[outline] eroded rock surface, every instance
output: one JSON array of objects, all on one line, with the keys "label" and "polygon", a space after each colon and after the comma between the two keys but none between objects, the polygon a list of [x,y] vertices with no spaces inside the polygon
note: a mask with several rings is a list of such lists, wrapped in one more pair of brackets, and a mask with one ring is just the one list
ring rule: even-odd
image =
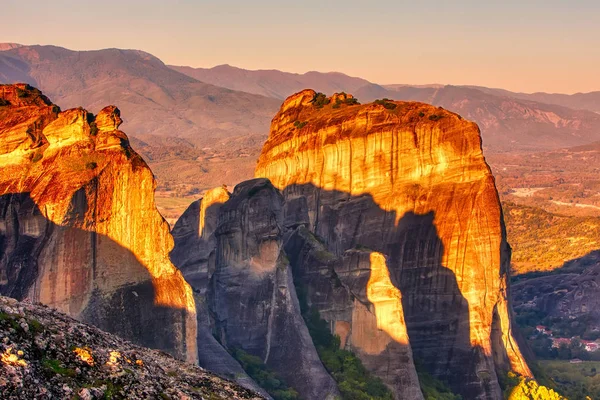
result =
[{"label": "eroded rock surface", "polygon": [[249,377],[241,366],[213,336],[214,324],[208,305],[209,284],[215,269],[217,242],[215,234],[221,207],[231,196],[224,186],[207,191],[203,198],[193,202],[179,219],[171,231],[176,244],[170,254],[171,260],[182,272],[187,282],[191,285],[194,295],[198,323],[197,344],[199,365],[219,375],[229,377],[241,385],[258,392],[266,398],[271,397]]},{"label": "eroded rock surface", "polygon": [[283,198],[267,179],[257,179],[238,184],[229,200],[221,206],[218,227],[215,233],[217,241],[216,269],[211,281],[212,290],[210,303],[215,319],[216,333],[225,347],[232,349],[241,349],[262,359],[265,364],[277,372],[305,399],[332,399],[339,394],[335,383],[322,365],[301,314],[289,263],[283,249],[282,209]]},{"label": "eroded rock surface", "polygon": [[117,129],[121,121],[117,107],[106,107],[96,117],[81,108],[62,112],[37,90],[25,85],[0,85],[0,253],[0,294],[43,303],[100,328],[142,345],[162,349],[180,358],[193,362],[197,359],[195,306],[191,288],[170,261],[168,252],[174,246],[168,225],[157,211],[154,202],[155,180],[146,163],[133,151],[125,134]]},{"label": "eroded rock surface", "polygon": [[[417,384],[410,354],[430,373],[446,382],[465,398],[496,399],[502,397],[497,375],[512,370],[524,376],[531,375],[511,332],[511,313],[507,298],[510,250],[507,244],[501,209],[492,174],[482,155],[480,134],[477,126],[448,111],[421,103],[382,101],[366,105],[339,103],[307,90],[287,98],[272,122],[270,135],[264,147],[256,169],[256,177],[268,178],[285,196],[283,224],[289,229],[307,229],[336,260],[311,264],[320,253],[299,253],[307,244],[291,241],[286,244],[294,270],[306,275],[310,287],[308,300],[319,309],[349,348],[357,352],[367,366],[393,388],[398,398],[407,398]],[[402,347],[403,362],[389,363],[399,354],[389,350],[389,345]],[[346,298],[339,287],[348,291],[353,301]],[[393,365],[385,372],[379,365]]]},{"label": "eroded rock surface", "polygon": [[0,296],[0,392],[4,400],[57,399],[218,399],[261,399],[257,394],[211,374],[197,366],[182,362],[162,352],[140,347],[41,305],[35,305]]}]

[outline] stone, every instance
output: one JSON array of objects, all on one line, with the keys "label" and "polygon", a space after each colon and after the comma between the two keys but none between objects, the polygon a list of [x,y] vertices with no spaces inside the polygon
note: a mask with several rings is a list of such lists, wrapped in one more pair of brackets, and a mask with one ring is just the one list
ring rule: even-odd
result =
[{"label": "stone", "polygon": [[197,338],[198,358],[199,365],[221,376],[229,377],[242,386],[255,391],[266,398],[271,397],[249,377],[240,365],[213,336],[214,324],[208,306],[208,292],[212,276],[215,270],[217,240],[215,236],[221,206],[230,198],[230,194],[223,186],[207,191],[203,198],[192,203],[177,221],[171,232],[173,236],[175,245],[170,254],[171,261],[178,267],[193,290],[196,307],[198,326]]},{"label": "stone", "polygon": [[169,259],[168,254],[174,243],[168,225],[157,211],[154,201],[155,180],[146,163],[133,151],[125,134],[117,130],[120,120],[118,108],[111,106],[103,109],[97,117],[80,108],[62,112],[37,90],[26,85],[0,85],[0,94],[7,105],[0,107],[0,264],[0,294],[23,300],[42,303],[139,344],[163,350],[194,363],[197,359],[196,340],[196,310],[191,288]]},{"label": "stone", "polygon": [[221,206],[215,235],[217,240],[216,267],[211,282],[212,290],[209,301],[214,319],[216,334],[223,346],[231,350],[240,349],[259,358],[270,368],[283,377],[288,385],[296,390],[303,399],[333,399],[339,395],[335,381],[327,372],[320,360],[302,316],[289,263],[283,249],[283,198],[268,180],[256,179],[237,184],[230,199]]},{"label": "stone", "polygon": [[[270,133],[257,164],[255,177],[268,179],[284,194],[284,226],[296,230],[286,245],[294,273],[309,286],[309,300],[329,322],[333,332],[344,332],[346,346],[357,353],[368,368],[383,379],[399,398],[409,398],[416,388],[414,360],[465,398],[496,399],[502,397],[497,375],[513,371],[525,377],[532,377],[513,335],[508,280],[510,257],[499,199],[491,172],[482,154],[480,133],[477,125],[441,108],[414,102],[384,101],[363,105],[346,105],[334,108],[332,103],[317,106],[315,91],[306,90],[288,97],[272,121]],[[297,232],[302,227],[312,234],[334,261],[311,264],[319,256],[306,233]],[[392,370],[381,370],[392,359],[395,366]],[[382,351],[392,344],[397,351]],[[375,342],[367,341],[366,337],[376,337]]]},{"label": "stone", "polygon": [[[25,318],[36,330],[9,332],[9,328],[18,318],[10,313],[7,298],[0,295],[0,312],[4,316],[0,321],[0,332],[8,337],[8,342],[0,345],[0,391],[3,400],[60,399],[72,398],[91,399],[111,398],[130,399],[212,399],[216,400],[243,399],[259,400],[263,398],[254,392],[243,388],[227,380],[216,376],[195,365],[176,359],[161,351],[140,347],[90,325],[81,323],[55,310],[43,306],[24,303]],[[47,343],[43,348],[37,348],[37,341]],[[48,343],[57,343],[51,348]],[[60,337],[55,332],[63,333]]]}]

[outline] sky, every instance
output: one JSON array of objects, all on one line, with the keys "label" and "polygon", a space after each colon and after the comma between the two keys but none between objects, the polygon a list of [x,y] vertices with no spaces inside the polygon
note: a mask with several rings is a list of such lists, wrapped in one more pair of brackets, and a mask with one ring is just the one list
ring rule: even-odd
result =
[{"label": "sky", "polygon": [[470,84],[526,92],[536,91],[570,93],[600,90],[600,0],[503,0],[406,1],[402,0],[305,0],[301,1],[245,0],[94,0],[0,0],[2,19],[0,42],[14,42],[24,44],[52,44],[75,50],[88,50],[114,47],[144,50],[158,57],[167,64],[205,67],[226,64],[248,69],[274,69],[301,73],[313,70],[324,72],[337,71],[381,84]]}]

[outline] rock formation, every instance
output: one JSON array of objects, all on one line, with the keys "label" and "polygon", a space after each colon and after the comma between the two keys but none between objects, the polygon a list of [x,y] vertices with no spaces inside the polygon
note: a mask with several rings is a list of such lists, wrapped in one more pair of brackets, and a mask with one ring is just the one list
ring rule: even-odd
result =
[{"label": "rock formation", "polygon": [[220,375],[230,377],[243,386],[258,392],[266,398],[270,398],[268,394],[249,377],[240,365],[218,341],[213,337],[214,325],[207,302],[209,291],[210,281],[215,269],[217,242],[215,234],[217,227],[221,205],[229,199],[230,194],[223,186],[208,191],[203,198],[192,203],[179,219],[171,231],[176,244],[170,254],[171,260],[180,270],[193,289],[198,325],[197,337],[198,359],[200,366]]},{"label": "rock formation", "polygon": [[121,122],[119,110],[112,106],[104,108],[96,117],[81,108],[62,112],[37,90],[22,84],[0,86],[0,230],[0,294],[43,303],[81,320],[145,346],[162,349],[178,357],[193,361],[197,359],[195,306],[191,289],[169,259],[168,252],[174,246],[168,225],[155,208],[154,199],[155,180],[146,163],[131,149],[127,136],[117,128]]},{"label": "rock formation", "polygon": [[[197,299],[199,322],[199,335],[198,340],[200,364],[215,372],[233,374],[239,383],[251,387],[256,386],[245,378],[240,381],[234,365],[227,359],[225,349],[231,352],[242,350],[261,359],[263,363],[283,377],[288,385],[294,389],[305,399],[333,399],[338,393],[335,382],[323,367],[301,314],[290,267],[283,248],[283,197],[266,179],[259,179],[240,183],[230,197],[223,187],[209,191],[201,201],[192,204],[172,230],[177,244],[171,255],[173,262],[180,267],[193,288]],[[209,340],[214,333],[219,342]]]},{"label": "rock formation", "polygon": [[76,321],[56,311],[40,305],[35,305],[0,296],[0,391],[3,400],[60,399],[221,399],[261,399],[256,394],[215,376],[198,367],[175,359],[161,352],[139,347],[96,328]]},{"label": "rock formation", "polygon": [[296,277],[308,286],[308,302],[319,310],[346,346],[356,352],[367,366],[387,383],[399,398],[417,398],[418,385],[413,359],[434,376],[446,382],[458,393],[469,399],[496,399],[502,397],[497,376],[511,370],[525,376],[531,376],[511,332],[511,313],[507,295],[510,249],[506,241],[501,209],[492,174],[482,155],[480,134],[477,126],[448,111],[420,103],[381,100],[367,105],[357,105],[338,96],[327,98],[309,89],[288,98],[272,121],[270,134],[257,165],[255,177],[267,178],[285,195],[283,226],[288,230],[286,248]]}]

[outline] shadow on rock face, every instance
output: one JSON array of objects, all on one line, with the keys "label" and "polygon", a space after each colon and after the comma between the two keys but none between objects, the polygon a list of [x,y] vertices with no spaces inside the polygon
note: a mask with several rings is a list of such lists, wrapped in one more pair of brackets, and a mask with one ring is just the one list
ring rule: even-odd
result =
[{"label": "shadow on rock face", "polygon": [[[124,248],[106,236],[96,233],[93,226],[86,230],[67,225],[58,225],[46,219],[28,193],[16,193],[0,196],[0,294],[21,300],[25,299],[45,304],[101,329],[113,333],[140,345],[163,350],[181,359],[186,359],[186,338],[188,315],[187,310],[155,304],[156,292],[153,280],[146,268],[130,250]],[[82,217],[73,210],[86,210],[74,204],[66,218],[75,221]],[[76,194],[72,202],[86,201]]]},{"label": "shadow on rock face", "polygon": [[[455,273],[443,265],[444,246],[434,223],[435,213],[418,214],[408,211],[397,221],[395,213],[382,210],[369,195],[355,196],[336,191],[327,191],[307,184],[287,187],[283,191],[286,202],[284,208],[284,222],[288,230],[285,248],[290,260],[297,283],[306,288],[307,301],[311,307],[315,307],[330,324],[332,332],[341,336],[342,344],[346,344],[359,355],[365,365],[379,376],[401,396],[412,396],[406,388],[415,384],[416,376],[413,361],[429,373],[445,382],[456,392],[467,398],[498,398],[500,391],[492,355],[486,355],[480,346],[472,346],[470,337],[471,323],[468,302],[460,291]],[[385,272],[389,285],[373,282],[373,254],[381,254],[385,259]],[[390,292],[371,299],[368,292],[371,284],[375,284],[378,292]],[[389,306],[396,296],[402,306]],[[402,340],[402,324],[407,333],[406,340]],[[388,305],[379,308],[377,301]],[[385,325],[392,327],[386,331]]]},{"label": "shadow on rock face", "polygon": [[[470,332],[473,328],[467,300],[461,292],[455,272],[443,265],[444,245],[435,224],[435,212],[420,214],[409,212],[397,219],[395,213],[382,210],[369,195],[353,196],[342,192],[322,190],[311,185],[297,185],[284,189],[282,198],[267,181],[258,179],[239,184],[229,201],[209,206],[201,225],[212,227],[201,236],[198,232],[200,204],[190,207],[174,231],[175,249],[171,254],[172,260],[179,260],[198,297],[200,331],[215,334],[225,348],[240,348],[263,359],[276,371],[288,371],[286,364],[296,365],[296,375],[300,376],[301,364],[294,358],[306,343],[304,321],[298,318],[297,302],[317,309],[330,326],[331,332],[340,336],[342,345],[354,351],[368,368],[393,389],[397,398],[422,398],[415,363],[466,398],[496,399],[501,395],[497,377],[495,359],[507,358],[502,340],[494,337],[498,322],[494,307],[490,307],[490,341],[496,356],[471,343]],[[281,242],[291,268],[293,283],[286,276],[287,264],[279,252]],[[213,360],[209,357],[204,362],[209,370]],[[296,387],[290,374],[289,385]]]}]

